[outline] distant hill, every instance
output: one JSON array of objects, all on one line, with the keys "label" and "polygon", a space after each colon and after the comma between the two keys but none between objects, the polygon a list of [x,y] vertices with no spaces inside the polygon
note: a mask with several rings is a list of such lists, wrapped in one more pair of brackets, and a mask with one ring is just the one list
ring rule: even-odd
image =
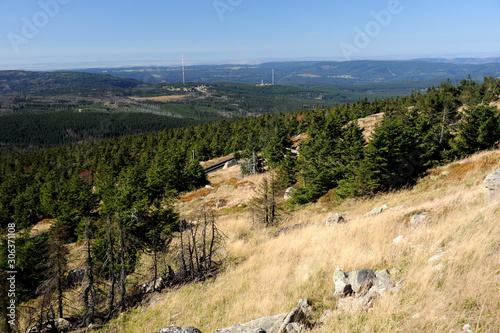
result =
[{"label": "distant hill", "polygon": [[[500,63],[498,58],[491,58],[491,63],[472,64],[480,60],[465,59],[456,59],[452,62],[445,59],[422,59],[403,61],[351,61],[347,62],[317,61],[276,62],[253,65],[206,65],[188,66],[184,69],[187,81],[202,82],[212,82],[219,81],[249,83],[273,83],[272,73],[274,69],[274,80],[275,84],[294,85],[322,85],[327,84],[350,85],[412,81],[435,80],[442,81],[447,79],[458,80],[466,78],[470,75],[475,81],[487,76],[500,77]],[[80,71],[92,73],[104,73],[118,77],[135,79],[148,82],[182,82],[182,72],[180,67],[132,67],[130,68],[114,68],[86,69]]]},{"label": "distant hill", "polygon": [[73,72],[39,72],[17,71],[0,71],[0,95],[13,94],[38,94],[82,92],[86,90],[101,89],[110,89],[133,88],[140,86],[143,83],[134,79],[113,77],[109,75]]},{"label": "distant hill", "polygon": [[500,57],[475,58],[469,57],[463,57],[461,58],[421,58],[413,60],[414,61],[422,62],[420,61],[429,62],[445,63],[458,64],[473,64],[477,65],[495,63],[500,63]]}]

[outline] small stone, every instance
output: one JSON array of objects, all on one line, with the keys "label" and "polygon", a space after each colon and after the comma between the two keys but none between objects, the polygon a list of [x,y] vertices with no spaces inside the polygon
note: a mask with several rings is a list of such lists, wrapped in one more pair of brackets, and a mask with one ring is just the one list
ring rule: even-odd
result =
[{"label": "small stone", "polygon": [[500,203],[500,169],[497,169],[496,171],[490,174],[485,178],[484,183],[485,190],[484,194],[485,202],[487,203],[496,202]]},{"label": "small stone", "polygon": [[349,277],[347,273],[343,272],[340,268],[336,267],[335,270],[333,277],[334,285],[335,288],[333,296],[336,297],[343,297],[352,293],[351,285],[350,285],[349,281]]},{"label": "small stone", "polygon": [[437,260],[443,256],[445,252],[443,249],[439,249],[437,253],[433,256],[428,259],[428,262],[431,262]]},{"label": "small stone", "polygon": [[405,237],[402,235],[400,235],[398,236],[392,240],[393,243],[398,244],[403,243],[405,241]]},{"label": "small stone", "polygon": [[410,219],[410,224],[415,228],[417,228],[421,226],[424,222],[429,214],[428,212],[424,212],[419,214],[413,215]]},{"label": "small stone", "polygon": [[386,205],[384,205],[380,207],[377,207],[371,210],[371,211],[364,215],[364,216],[368,216],[375,215],[382,213],[384,210],[388,209],[388,206]]},{"label": "small stone", "polygon": [[347,221],[341,214],[337,213],[332,216],[326,221],[326,226],[335,226],[336,224],[347,223]]}]

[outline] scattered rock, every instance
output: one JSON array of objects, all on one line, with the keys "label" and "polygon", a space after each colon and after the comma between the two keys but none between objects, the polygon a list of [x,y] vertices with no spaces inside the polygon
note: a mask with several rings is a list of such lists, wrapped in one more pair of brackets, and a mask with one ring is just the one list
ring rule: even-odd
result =
[{"label": "scattered rock", "polygon": [[428,262],[431,262],[437,260],[443,256],[445,252],[442,248],[438,250],[436,254],[428,259]]},{"label": "scattered rock", "polygon": [[234,160],[229,161],[224,164],[223,170],[226,170],[231,167],[238,164],[238,162],[237,161],[233,159]]},{"label": "scattered rock", "polygon": [[388,206],[386,205],[384,205],[380,207],[377,207],[371,210],[371,211],[364,215],[365,216],[370,216],[379,214],[383,212],[383,211],[388,209]]},{"label": "scattered rock", "polygon": [[341,214],[337,213],[334,214],[334,215],[327,219],[326,224],[326,226],[335,226],[336,224],[347,223],[347,221]]},{"label": "scattered rock", "polygon": [[375,273],[370,269],[359,269],[353,271],[349,273],[349,280],[352,289],[354,293],[359,294],[365,290],[369,290],[374,284],[376,277]]},{"label": "scattered rock", "polygon": [[467,324],[466,323],[463,327],[463,330],[467,332],[468,333],[474,333],[471,329],[471,325]]},{"label": "scattered rock", "polygon": [[414,228],[418,228],[419,227],[424,223],[426,219],[429,214],[428,212],[424,212],[419,214],[413,215],[410,219],[410,223]]},{"label": "scattered rock", "polygon": [[393,243],[398,244],[403,243],[405,241],[405,237],[402,235],[400,235],[398,236],[392,240]]},{"label": "scattered rock", "polygon": [[[301,299],[293,310],[288,313],[285,313],[270,317],[266,317],[254,320],[250,322],[214,331],[211,333],[298,333],[305,332],[311,325],[308,320],[307,317],[310,311],[310,306],[308,301],[304,299]],[[163,333],[171,333],[169,332],[160,332]]]},{"label": "scattered rock", "polygon": [[352,289],[349,281],[349,277],[348,273],[343,272],[340,268],[336,267],[335,270],[333,277],[335,290],[333,296],[336,297],[343,297],[352,294]]},{"label": "scattered rock", "polygon": [[310,324],[307,317],[310,311],[310,305],[307,299],[300,299],[298,304],[293,310],[288,313],[280,327],[277,333],[299,333],[304,331]]},{"label": "scattered rock", "polygon": [[212,333],[240,333],[257,332],[276,333],[278,330],[281,324],[287,315],[287,313],[281,314],[269,317],[266,317],[254,320],[247,323],[241,324],[234,326],[213,331]]},{"label": "scattered rock", "polygon": [[214,187],[210,185],[206,185],[205,188],[212,190],[216,189]]},{"label": "scattered rock", "polygon": [[86,270],[84,269],[75,268],[68,271],[66,279],[67,283],[71,286],[74,286],[83,282],[84,279],[86,274]]},{"label": "scattered rock", "polygon": [[385,269],[386,270],[380,270],[375,273],[376,277],[376,286],[379,290],[379,294],[386,290],[389,290],[395,287],[394,282],[390,279],[390,275],[391,275],[389,271]]},{"label": "scattered rock", "polygon": [[284,199],[287,200],[291,199],[295,190],[295,188],[294,187],[290,187],[286,189],[284,195]]},{"label": "scattered rock", "polygon": [[484,193],[485,202],[488,203],[495,202],[499,202],[500,204],[500,169],[497,169],[497,170],[487,176],[484,181],[485,192]]},{"label": "scattered rock", "polygon": [[160,330],[155,333],[202,333],[201,331],[194,327],[182,327],[170,326],[172,327],[167,327]]},{"label": "scattered rock", "polygon": [[52,320],[54,321],[49,321],[41,325],[37,325],[33,327],[26,332],[30,333],[42,333],[59,332],[64,333],[69,331],[73,328],[72,327],[71,323],[67,320],[63,318],[60,318],[56,319]]},{"label": "scattered rock", "polygon": [[334,282],[335,286],[334,297],[338,297],[338,310],[347,312],[362,311],[367,311],[372,305],[375,300],[387,291],[397,287],[391,279],[390,274],[388,270],[382,270],[375,272],[369,269],[360,269],[347,273],[342,271],[337,267],[334,274]]},{"label": "scattered rock", "polygon": [[343,298],[338,301],[337,306],[339,310],[346,312],[351,312],[368,311],[369,308],[372,307],[374,298],[372,297],[362,297],[358,298],[354,297],[346,297],[348,298]]},{"label": "scattered rock", "polygon": [[148,283],[142,285],[142,292],[146,294],[149,293],[153,293],[151,292],[162,290],[166,285],[167,279],[166,279],[162,277],[159,277],[155,280],[157,281],[151,281]]}]

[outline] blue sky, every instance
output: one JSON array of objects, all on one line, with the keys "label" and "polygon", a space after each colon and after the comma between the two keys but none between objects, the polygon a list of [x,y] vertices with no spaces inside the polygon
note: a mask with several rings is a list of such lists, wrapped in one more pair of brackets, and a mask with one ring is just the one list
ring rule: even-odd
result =
[{"label": "blue sky", "polygon": [[374,59],[395,59],[420,57],[489,56],[500,56],[500,0],[442,0],[438,1],[422,0],[308,0],[144,0],[140,1],[126,0],[0,0],[0,69],[15,68],[24,69],[49,67],[64,68],[111,64],[121,65],[144,64],[163,65],[178,64],[183,53],[187,64],[214,63],[253,63],[274,60],[322,59],[329,60]]}]

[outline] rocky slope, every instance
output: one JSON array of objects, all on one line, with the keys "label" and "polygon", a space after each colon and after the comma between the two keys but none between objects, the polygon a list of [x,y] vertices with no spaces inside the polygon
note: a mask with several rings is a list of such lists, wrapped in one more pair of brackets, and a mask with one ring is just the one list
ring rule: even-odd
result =
[{"label": "rocky slope", "polygon": [[[414,188],[363,199],[350,200],[340,203],[326,197],[314,204],[282,214],[280,225],[271,229],[253,226],[249,206],[255,194],[253,190],[266,175],[239,178],[237,166],[211,174],[211,187],[184,195],[177,207],[186,216],[203,205],[212,207],[217,213],[217,223],[226,236],[224,251],[225,263],[222,272],[214,279],[155,294],[145,306],[120,317],[103,330],[107,332],[226,332],[349,332],[462,332],[466,329],[475,332],[500,332],[500,203],[497,199],[485,200],[485,177],[500,168],[500,150],[478,154],[464,160],[431,170]],[[338,223],[329,218],[336,214]],[[290,318],[284,325],[283,318]]]}]

